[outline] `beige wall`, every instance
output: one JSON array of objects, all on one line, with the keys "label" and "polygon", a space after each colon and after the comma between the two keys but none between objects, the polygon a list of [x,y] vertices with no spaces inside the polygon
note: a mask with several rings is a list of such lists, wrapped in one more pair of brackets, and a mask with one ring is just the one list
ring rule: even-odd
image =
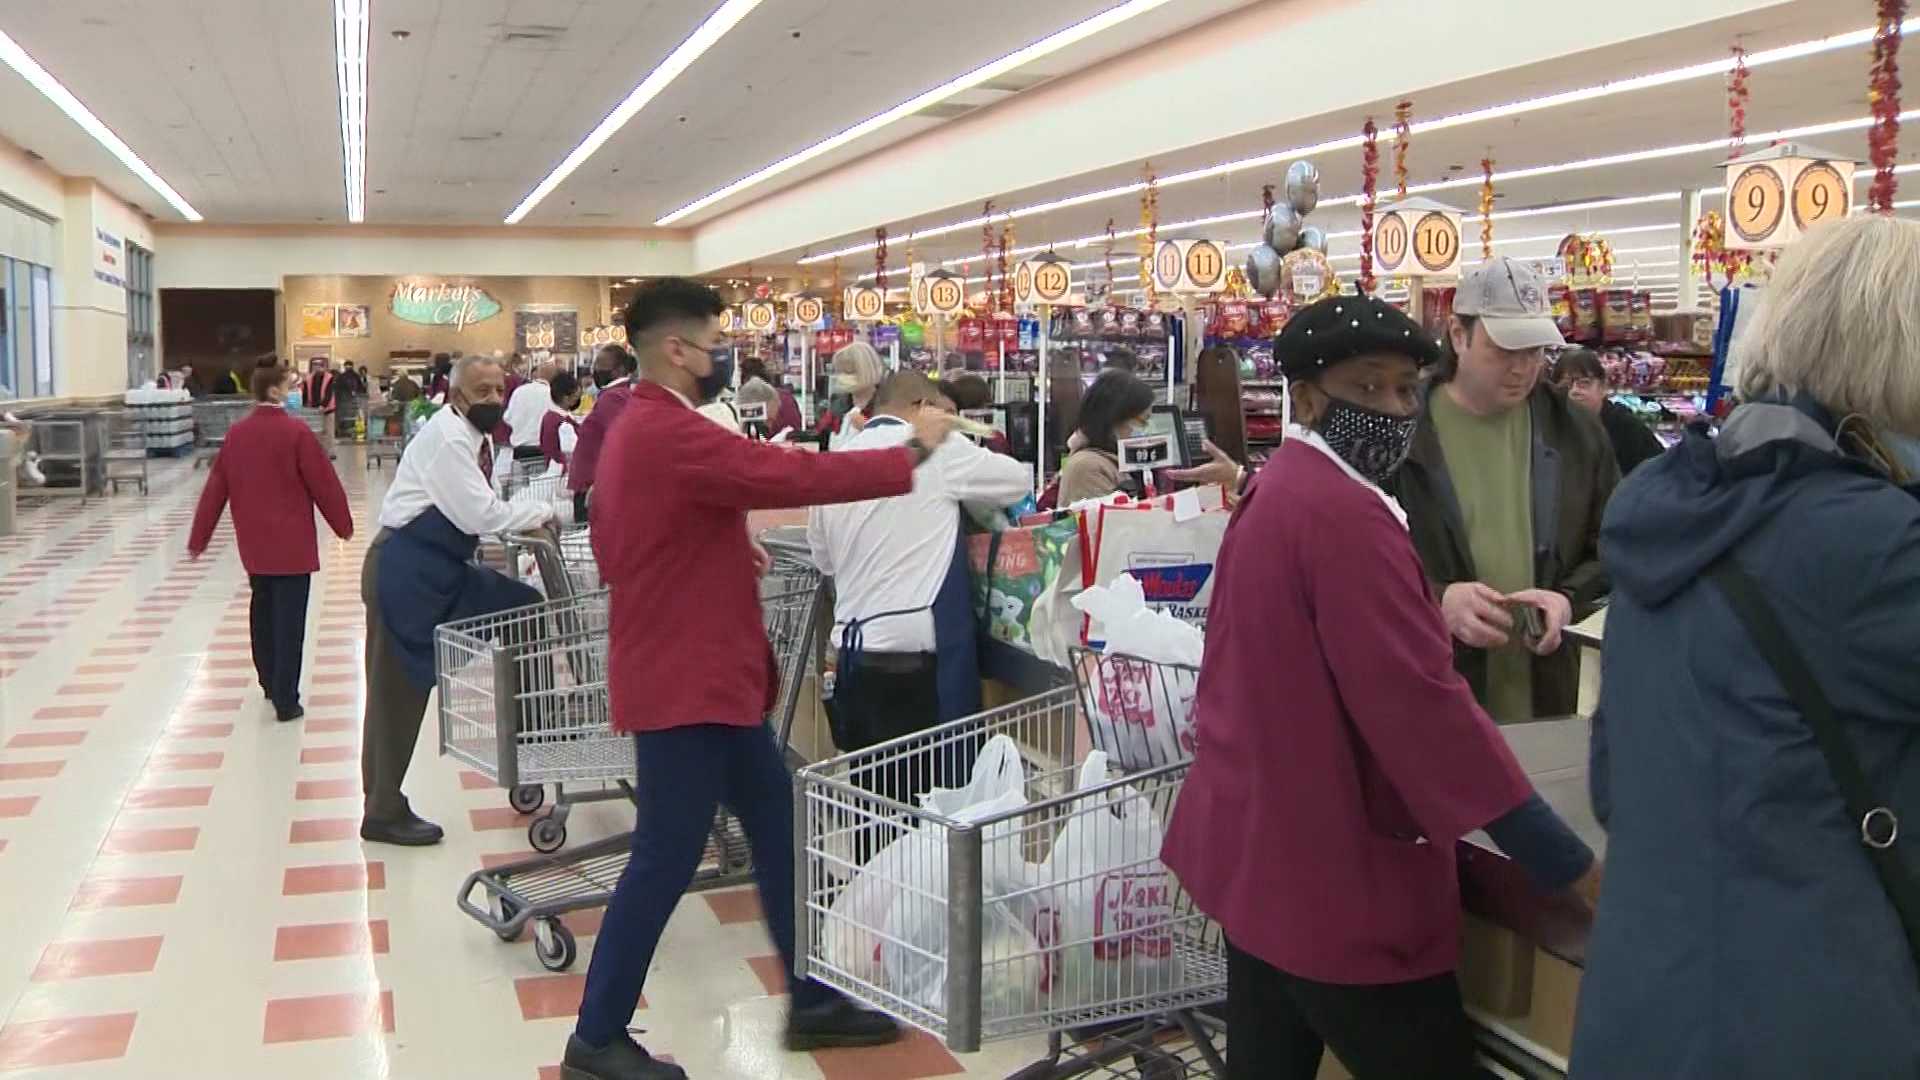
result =
[{"label": "beige wall", "polygon": [[[462,351],[469,354],[514,351],[514,310],[532,304],[571,306],[578,311],[582,327],[606,321],[606,279],[574,276],[422,276],[396,277],[315,275],[286,277],[281,289],[280,348],[282,355],[291,356],[297,346],[328,345],[334,357],[368,364],[375,372],[385,371],[390,351],[423,349],[432,352]],[[418,325],[392,315],[389,304],[395,287],[401,281],[472,285],[484,289],[502,308],[490,319],[462,328]],[[371,335],[363,338],[301,338],[301,308],[310,303],[366,305],[372,309]]]}]

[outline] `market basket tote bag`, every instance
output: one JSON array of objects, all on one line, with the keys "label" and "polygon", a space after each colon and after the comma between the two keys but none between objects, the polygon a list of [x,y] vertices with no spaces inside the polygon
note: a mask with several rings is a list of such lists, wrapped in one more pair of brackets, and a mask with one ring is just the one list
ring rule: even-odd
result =
[{"label": "market basket tote bag", "polygon": [[1850,821],[1858,822],[1861,841],[1904,930],[1908,948],[1920,970],[1920,887],[1896,846],[1901,825],[1893,810],[1873,794],[1863,769],[1814,673],[1793,643],[1756,581],[1728,555],[1722,557],[1708,569],[1707,575],[1726,598],[1763,657],[1780,680],[1789,697],[1808,722],[1840,792]]}]

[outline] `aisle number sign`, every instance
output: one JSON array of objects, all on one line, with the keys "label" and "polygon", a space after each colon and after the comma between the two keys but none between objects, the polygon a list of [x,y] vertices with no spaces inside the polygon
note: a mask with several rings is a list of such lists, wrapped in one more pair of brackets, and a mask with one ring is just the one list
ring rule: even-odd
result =
[{"label": "aisle number sign", "polygon": [[1062,304],[1068,302],[1072,291],[1072,273],[1070,264],[1058,258],[1044,258],[1020,262],[1014,272],[1014,292],[1016,304]]},{"label": "aisle number sign", "polygon": [[748,332],[762,334],[775,332],[777,322],[777,314],[774,304],[764,301],[754,301],[746,304],[742,311],[744,327]]},{"label": "aisle number sign", "polygon": [[1845,219],[1852,210],[1853,178],[1857,161],[1817,151],[1803,144],[1785,143],[1726,162],[1726,247],[1738,250],[1764,250],[1782,248],[1816,225]]},{"label": "aisle number sign", "polygon": [[1373,231],[1373,245],[1377,267],[1385,274],[1397,276],[1448,278],[1457,276],[1460,256],[1460,213],[1444,204],[1422,198],[1409,198],[1391,203],[1376,218]]},{"label": "aisle number sign", "polygon": [[818,298],[811,296],[796,296],[791,299],[789,310],[790,319],[795,328],[817,327],[823,322],[825,314],[825,303]]},{"label": "aisle number sign", "polygon": [[868,286],[853,286],[846,289],[843,300],[843,312],[850,321],[870,322],[879,320],[884,316],[885,306],[885,296],[880,288]]},{"label": "aisle number sign", "polygon": [[964,282],[959,276],[945,270],[936,270],[924,276],[919,289],[924,292],[925,300],[924,308],[920,313],[947,316],[957,315],[964,307],[966,299]]},{"label": "aisle number sign", "polygon": [[1161,292],[1195,294],[1206,294],[1219,291],[1224,286],[1228,267],[1225,245],[1211,240],[1162,240],[1156,247],[1152,263],[1152,273],[1155,287]]}]

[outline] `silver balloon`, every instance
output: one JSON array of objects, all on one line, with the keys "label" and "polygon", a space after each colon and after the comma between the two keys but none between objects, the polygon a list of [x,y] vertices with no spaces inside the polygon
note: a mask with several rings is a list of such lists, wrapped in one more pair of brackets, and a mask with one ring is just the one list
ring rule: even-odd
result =
[{"label": "silver balloon", "polygon": [[1252,249],[1248,257],[1246,271],[1249,284],[1260,295],[1271,298],[1278,292],[1281,282],[1281,255],[1272,248],[1262,245]]},{"label": "silver balloon", "polygon": [[1323,254],[1327,254],[1328,242],[1326,235],[1322,229],[1317,226],[1308,225],[1301,230],[1300,241],[1300,247],[1316,250]]},{"label": "silver balloon", "polygon": [[1266,225],[1264,236],[1267,246],[1281,254],[1292,251],[1297,244],[1304,224],[1301,215],[1288,205],[1276,205]]},{"label": "silver balloon", "polygon": [[1286,191],[1288,203],[1297,213],[1303,216],[1312,212],[1317,205],[1320,179],[1317,169],[1310,161],[1298,160],[1289,166],[1286,176]]}]

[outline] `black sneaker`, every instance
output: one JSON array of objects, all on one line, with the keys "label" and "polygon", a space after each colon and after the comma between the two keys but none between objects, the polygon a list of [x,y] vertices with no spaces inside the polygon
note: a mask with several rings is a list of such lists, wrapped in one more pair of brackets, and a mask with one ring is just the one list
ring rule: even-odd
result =
[{"label": "black sneaker", "polygon": [[400,846],[430,846],[439,843],[443,838],[443,830],[437,825],[409,813],[406,817],[392,820],[364,818],[360,830],[361,838],[366,841],[390,844]]},{"label": "black sneaker", "polygon": [[303,706],[296,704],[288,708],[282,708],[276,707],[276,717],[279,722],[290,722],[298,720],[304,717],[305,713]]},{"label": "black sneaker", "polygon": [[561,1080],[687,1080],[687,1072],[677,1065],[654,1059],[646,1050],[624,1032],[611,1043],[599,1049],[592,1048],[577,1035],[570,1035],[561,1066]]},{"label": "black sneaker", "polygon": [[790,1012],[786,1043],[788,1050],[799,1051],[837,1047],[867,1047],[889,1044],[900,1040],[901,1031],[894,1020],[882,1013],[860,1007],[843,996],[835,995],[831,1001],[818,1005],[794,1009]]}]

